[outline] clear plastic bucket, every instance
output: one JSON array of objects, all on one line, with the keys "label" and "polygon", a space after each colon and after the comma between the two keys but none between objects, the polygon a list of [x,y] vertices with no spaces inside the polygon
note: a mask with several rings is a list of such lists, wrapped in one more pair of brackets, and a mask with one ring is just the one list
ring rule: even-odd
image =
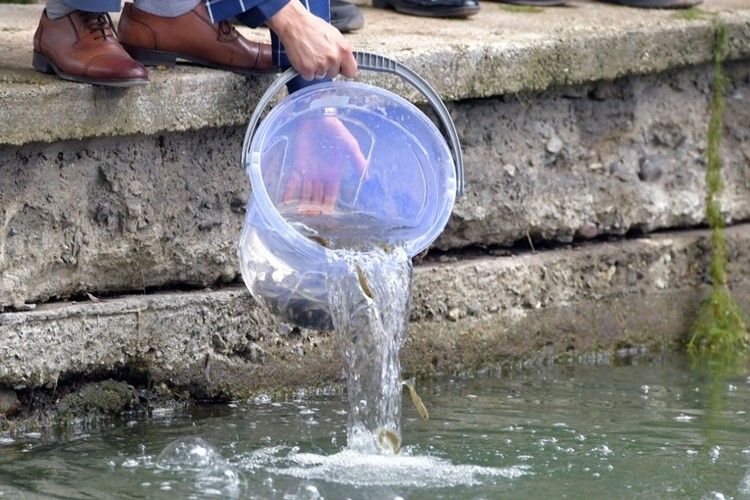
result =
[{"label": "clear plastic bucket", "polygon": [[395,61],[369,54],[356,53],[360,69],[392,72],[409,80],[427,97],[441,120],[451,146],[432,121],[413,104],[387,90],[356,82],[331,82],[311,86],[283,98],[259,124],[259,116],[274,93],[297,73],[288,70],[269,88],[252,118],[244,141],[243,163],[250,177],[252,189],[239,246],[239,254],[242,276],[254,298],[284,320],[299,326],[327,330],[333,328],[327,303],[326,268],[333,250],[367,251],[377,247],[403,246],[412,257],[425,249],[443,232],[462,184],[462,162],[455,129],[441,101],[423,80]]}]

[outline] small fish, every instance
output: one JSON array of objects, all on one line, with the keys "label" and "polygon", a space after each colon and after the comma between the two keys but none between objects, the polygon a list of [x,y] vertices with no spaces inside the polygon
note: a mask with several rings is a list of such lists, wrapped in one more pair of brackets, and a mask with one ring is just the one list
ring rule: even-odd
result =
[{"label": "small fish", "polygon": [[322,236],[318,235],[309,235],[308,238],[313,241],[326,248],[330,248],[331,246],[330,241]]},{"label": "small fish", "polygon": [[387,254],[388,254],[392,253],[393,249],[389,244],[384,241],[383,241],[379,243],[380,248]]},{"label": "small fish", "polygon": [[397,455],[400,451],[400,440],[396,433],[388,429],[382,429],[378,434],[378,443],[381,448],[387,450],[392,450]]},{"label": "small fish", "polygon": [[429,415],[427,410],[420,397],[417,393],[415,388],[411,383],[404,381],[403,384],[408,388],[413,403],[420,415],[424,420],[429,420]]},{"label": "small fish", "polygon": [[358,278],[360,286],[367,297],[374,300],[374,293],[369,285],[369,284],[362,268],[357,264],[355,264]]}]

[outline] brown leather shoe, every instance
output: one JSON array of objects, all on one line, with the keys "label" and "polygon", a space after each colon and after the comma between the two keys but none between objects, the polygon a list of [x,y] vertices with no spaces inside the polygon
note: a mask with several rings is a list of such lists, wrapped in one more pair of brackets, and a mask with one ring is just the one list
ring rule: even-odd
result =
[{"label": "brown leather shoe", "polygon": [[45,73],[54,73],[65,80],[101,85],[124,87],[149,83],[148,70],[141,64],[133,60],[119,43],[109,15],[105,13],[91,13],[75,11],[59,19],[51,21],[44,10],[33,40],[34,47],[32,64],[35,69]]},{"label": "brown leather shoe", "polygon": [[153,15],[140,10],[131,3],[126,3],[121,15],[118,28],[122,45],[135,59],[146,65],[172,67],[180,59],[207,67],[245,74],[265,73],[279,70],[273,65],[271,45],[249,41],[238,32],[229,22],[212,23],[204,2],[200,2],[196,8],[181,16],[171,18]]}]

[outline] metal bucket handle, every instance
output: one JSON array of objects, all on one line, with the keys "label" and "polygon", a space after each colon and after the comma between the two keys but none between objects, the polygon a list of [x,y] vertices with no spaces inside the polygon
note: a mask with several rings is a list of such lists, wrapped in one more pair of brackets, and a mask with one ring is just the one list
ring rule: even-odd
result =
[{"label": "metal bucket handle", "polygon": [[[427,100],[437,114],[444,128],[444,136],[452,153],[456,172],[456,194],[460,197],[463,193],[463,159],[458,136],[455,126],[446,107],[434,89],[418,74],[406,66],[396,61],[383,56],[371,53],[355,51],[354,55],[359,69],[390,73],[394,74],[404,79],[418,90]],[[285,85],[299,74],[295,69],[289,68],[278,77],[268,88],[259,101],[252,115],[245,135],[242,154],[242,166],[247,165],[247,153],[250,147],[252,139],[259,125],[261,115],[275,94]]]}]

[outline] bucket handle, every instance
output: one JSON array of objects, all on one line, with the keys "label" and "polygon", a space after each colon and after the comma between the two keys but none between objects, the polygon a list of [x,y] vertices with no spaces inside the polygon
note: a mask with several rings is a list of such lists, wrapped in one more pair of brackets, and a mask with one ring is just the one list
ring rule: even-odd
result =
[{"label": "bucket handle", "polygon": [[[366,52],[353,51],[359,69],[389,73],[399,76],[416,88],[427,100],[437,114],[444,128],[444,136],[451,150],[454,162],[456,174],[456,196],[462,196],[464,183],[463,166],[463,158],[457,131],[448,111],[440,97],[424,79],[411,69],[400,63],[384,56]],[[285,85],[299,74],[294,68],[289,68],[280,75],[268,88],[259,101],[252,115],[245,135],[241,160],[244,167],[247,163],[247,153],[250,147],[252,139],[259,125],[260,116],[275,94]]]}]

